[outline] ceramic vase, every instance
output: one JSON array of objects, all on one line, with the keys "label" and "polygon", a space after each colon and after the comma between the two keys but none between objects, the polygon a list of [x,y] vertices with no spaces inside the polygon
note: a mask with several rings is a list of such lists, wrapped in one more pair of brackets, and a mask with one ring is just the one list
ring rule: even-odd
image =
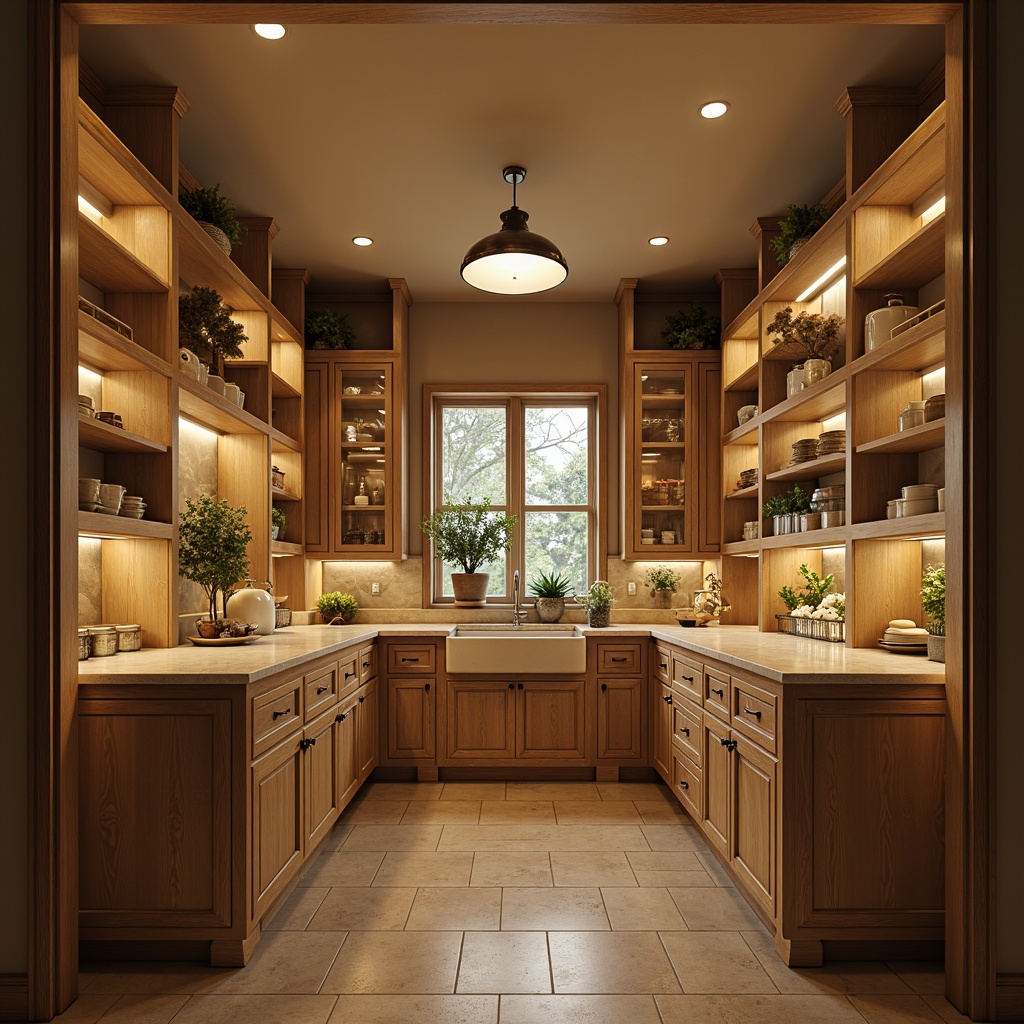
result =
[{"label": "ceramic vase", "polygon": [[945,662],[945,636],[929,634],[927,638],[927,650],[928,660],[943,663]]},{"label": "ceramic vase", "polygon": [[489,580],[489,573],[451,573],[455,607],[481,607],[485,605]]},{"label": "ceramic vase", "polygon": [[806,359],[803,368],[803,379],[804,387],[809,387],[818,381],[823,379],[831,373],[832,367],[830,360],[819,358]]},{"label": "ceramic vase", "polygon": [[558,597],[538,597],[535,602],[535,606],[539,621],[547,623],[554,623],[559,621],[564,613],[565,602],[564,598]]}]

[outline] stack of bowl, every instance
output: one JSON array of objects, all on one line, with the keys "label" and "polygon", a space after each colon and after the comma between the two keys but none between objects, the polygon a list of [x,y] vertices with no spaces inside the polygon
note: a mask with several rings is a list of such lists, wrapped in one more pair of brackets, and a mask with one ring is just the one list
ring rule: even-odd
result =
[{"label": "stack of bowl", "polygon": [[99,496],[101,481],[95,478],[79,478],[79,510],[93,512],[100,510]]},{"label": "stack of bowl", "polygon": [[124,496],[121,502],[120,509],[118,514],[123,517],[128,517],[138,519],[143,518],[147,506],[142,497],[138,496]]},{"label": "stack of bowl", "polygon": [[901,518],[930,513],[938,512],[938,486],[931,484],[916,484],[902,487],[902,499],[896,499],[896,517]]},{"label": "stack of bowl", "polygon": [[126,489],[122,484],[102,483],[99,486],[99,507],[94,511],[115,516],[119,514],[122,502]]},{"label": "stack of bowl", "polygon": [[90,418],[94,418],[96,414],[93,404],[93,400],[89,395],[78,395],[78,411],[80,415],[84,415]]},{"label": "stack of bowl", "polygon": [[117,428],[123,429],[122,417],[118,413],[110,411],[98,411],[95,415],[100,421]]}]

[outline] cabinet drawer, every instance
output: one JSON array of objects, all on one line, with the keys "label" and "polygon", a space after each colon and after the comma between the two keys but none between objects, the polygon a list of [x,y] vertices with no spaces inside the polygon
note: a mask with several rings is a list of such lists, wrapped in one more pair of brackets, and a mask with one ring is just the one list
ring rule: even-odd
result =
[{"label": "cabinet drawer", "polygon": [[361,685],[377,675],[377,649],[375,643],[360,649],[358,656],[358,663],[359,683]]},{"label": "cabinet drawer", "polygon": [[638,675],[641,670],[641,643],[624,643],[620,644],[600,643],[597,646],[597,673],[603,675],[614,674]]},{"label": "cabinet drawer", "polygon": [[359,686],[359,658],[356,651],[342,651],[338,665],[338,689],[339,695],[343,696],[354,691]]},{"label": "cabinet drawer", "polygon": [[303,677],[281,684],[253,699],[252,712],[253,758],[275,745],[281,738],[298,729],[302,720]]},{"label": "cabinet drawer", "polygon": [[672,686],[699,704],[703,698],[703,686],[704,668],[703,664],[692,659],[675,653],[672,662]]},{"label": "cabinet drawer", "polygon": [[398,644],[388,646],[388,673],[412,673],[419,674],[435,672],[435,647],[431,644],[414,645],[410,644]]},{"label": "cabinet drawer", "polygon": [[702,801],[702,771],[687,758],[673,753],[673,789],[676,796],[695,821],[699,821],[703,818]]},{"label": "cabinet drawer", "polygon": [[682,751],[697,767],[702,764],[701,744],[702,728],[701,712],[699,708],[684,699],[678,698],[673,701],[673,740],[678,750]]},{"label": "cabinet drawer", "polygon": [[732,677],[732,725],[737,731],[741,732],[772,753],[776,752],[777,732],[777,697],[770,693],[740,678]]},{"label": "cabinet drawer", "polygon": [[707,668],[704,673],[703,702],[704,708],[723,721],[728,722],[730,718],[730,710],[731,704],[730,695],[731,685],[729,676]]},{"label": "cabinet drawer", "polygon": [[339,670],[337,665],[333,664],[308,674],[304,677],[305,699],[305,719],[308,723],[318,714],[332,705],[336,700],[339,694]]},{"label": "cabinet drawer", "polygon": [[672,679],[672,655],[668,649],[660,646],[656,646],[654,652],[654,663],[652,667],[652,672],[653,678],[659,680],[667,685],[671,685]]}]

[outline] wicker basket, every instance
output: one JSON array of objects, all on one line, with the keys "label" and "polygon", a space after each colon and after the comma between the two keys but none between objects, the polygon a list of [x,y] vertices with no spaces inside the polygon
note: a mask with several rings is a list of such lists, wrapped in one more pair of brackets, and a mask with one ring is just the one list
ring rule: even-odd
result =
[{"label": "wicker basket", "polygon": [[786,634],[839,643],[845,642],[845,621],[839,620],[816,619],[780,614],[776,615],[778,632]]},{"label": "wicker basket", "polygon": [[199,221],[198,223],[200,227],[228,257],[232,250],[232,245],[230,240],[226,233],[219,227],[209,222]]}]

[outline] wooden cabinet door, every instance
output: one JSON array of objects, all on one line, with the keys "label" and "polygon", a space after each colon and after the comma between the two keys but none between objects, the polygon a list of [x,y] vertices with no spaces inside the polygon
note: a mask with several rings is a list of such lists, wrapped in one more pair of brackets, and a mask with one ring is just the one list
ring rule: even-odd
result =
[{"label": "wooden cabinet door", "polygon": [[450,680],[446,681],[444,722],[445,726],[445,742],[444,757],[451,762],[482,762],[498,760],[510,760],[515,757],[516,723],[515,683],[504,680]]},{"label": "wooden cabinet door", "polygon": [[305,789],[305,805],[306,850],[312,851],[327,834],[340,814],[339,786],[336,765],[338,753],[338,739],[335,720],[335,711],[331,709],[306,727],[300,745],[304,750],[303,762]]},{"label": "wooden cabinet door", "polygon": [[638,761],[643,757],[642,684],[640,679],[625,679],[608,677],[598,679],[597,729],[597,755],[599,759]]},{"label": "wooden cabinet door", "polygon": [[[305,368],[305,437],[304,461],[308,467],[333,467],[333,457],[330,447],[330,413],[329,390],[330,373],[327,364],[306,359]],[[304,480],[303,505],[305,516],[305,551],[310,552],[326,552],[330,551],[328,497],[330,490],[330,473],[314,472],[307,473]]]},{"label": "wooden cabinet door", "polygon": [[387,757],[393,760],[433,760],[435,756],[435,709],[434,678],[392,678],[388,679],[387,702]]},{"label": "wooden cabinet door", "polygon": [[356,697],[352,696],[344,702],[335,712],[337,757],[336,768],[339,808],[344,809],[358,790],[360,783],[359,771],[358,732],[360,725],[361,710]]},{"label": "wooden cabinet door", "polygon": [[703,726],[705,739],[703,746],[704,817],[703,826],[706,840],[726,858],[730,856],[731,785],[730,769],[731,765],[730,747],[732,742],[730,729],[712,716],[705,714]]},{"label": "wooden cabinet door", "polygon": [[776,760],[756,746],[733,732],[734,747],[730,755],[732,775],[732,830],[729,855],[732,866],[751,894],[773,915],[776,886],[775,876],[776,784]]},{"label": "wooden cabinet door", "polygon": [[666,783],[671,786],[673,782],[673,770],[671,746],[672,726],[672,708],[673,698],[671,686],[659,682],[652,690],[650,718],[652,757],[652,765]]},{"label": "wooden cabinet door", "polygon": [[586,761],[585,714],[585,684],[583,680],[531,680],[516,683],[517,706],[516,721],[516,758],[563,762]]},{"label": "wooden cabinet door", "polygon": [[285,888],[301,864],[304,856],[306,830],[303,812],[303,751],[300,745],[301,736],[296,735],[253,762],[251,770],[252,802],[252,913],[254,918],[262,915]]},{"label": "wooden cabinet door", "polygon": [[[696,477],[699,482],[698,492],[692,496],[697,504],[696,512],[697,528],[696,549],[702,553],[716,553],[720,550],[721,536],[722,451],[721,444],[700,444]],[[697,404],[698,438],[713,438],[721,435],[721,362],[717,360],[713,362],[700,362],[697,367]]]},{"label": "wooden cabinet door", "polygon": [[359,784],[365,781],[378,763],[378,739],[379,735],[377,685],[375,678],[360,688],[356,700],[356,752]]}]

